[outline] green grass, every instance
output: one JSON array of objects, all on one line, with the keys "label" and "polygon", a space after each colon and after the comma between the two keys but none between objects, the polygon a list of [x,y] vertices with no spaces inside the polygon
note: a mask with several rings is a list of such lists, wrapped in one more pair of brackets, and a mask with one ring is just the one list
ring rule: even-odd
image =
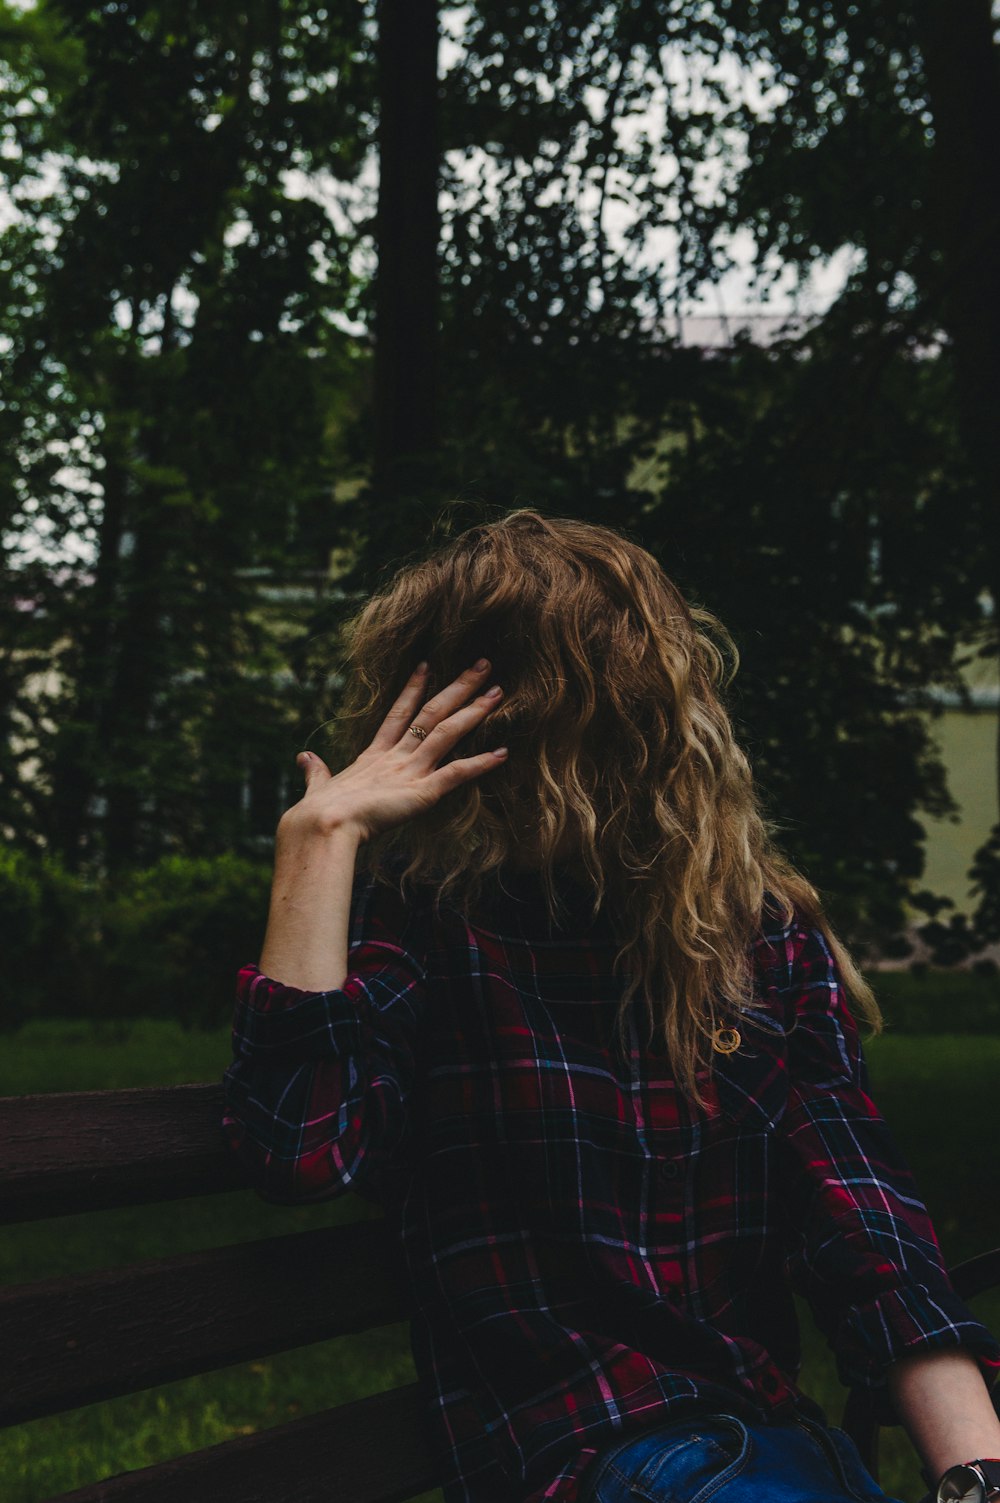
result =
[{"label": "green grass", "polygon": [[121,1021],[40,1020],[27,1022],[21,1030],[0,1037],[0,1095],[76,1090],[109,1089],[217,1080],[230,1059],[229,1029],[206,1032],[183,1029],[170,1020],[138,1019]]},{"label": "green grass", "polygon": [[35,1503],[77,1486],[293,1419],[385,1388],[414,1381],[406,1326],[394,1326],[361,1337],[346,1338],[156,1388],[146,1392],[12,1428],[0,1438],[0,1495],[8,1503]]},{"label": "green grass", "polygon": [[[77,1486],[414,1379],[406,1328],[400,1325],[245,1364],[0,1432],[0,1495],[6,1503],[34,1503]],[[1000,1244],[1000,1197],[984,1192],[982,1164],[992,1145],[994,1085],[1000,1070],[1000,1035],[914,1036],[890,1032],[867,1045],[873,1090],[921,1186],[950,1262]],[[367,1202],[350,1197],[313,1207],[275,1208],[243,1192],[158,1206],[139,1207],[10,1228],[0,1249],[0,1280],[13,1283],[349,1220],[373,1214]],[[216,1080],[228,1059],[227,1033],[186,1033],[170,1023],[147,1021],[112,1026],[50,1021],[33,1023],[5,1039],[0,1055],[0,1094]],[[844,1400],[828,1352],[806,1324],[804,1385],[836,1422]],[[911,1451],[899,1432],[888,1432],[883,1447],[883,1484],[891,1494],[912,1503],[922,1494]],[[1000,1298],[989,1296],[977,1310],[992,1328],[1000,1329]]]}]

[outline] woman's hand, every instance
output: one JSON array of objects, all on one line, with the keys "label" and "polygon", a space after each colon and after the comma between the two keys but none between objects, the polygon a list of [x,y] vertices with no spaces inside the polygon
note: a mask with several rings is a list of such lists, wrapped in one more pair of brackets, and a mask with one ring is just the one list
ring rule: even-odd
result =
[{"label": "woman's hand", "polygon": [[[345,828],[352,830],[361,842],[430,808],[447,792],[503,763],[507,748],[451,761],[441,768],[437,763],[500,704],[503,695],[498,686],[481,693],[490,665],[484,658],[424,704],[426,665],[418,667],[386,717],[370,746],[349,766],[335,776],[314,753],[301,753],[297,759],[307,776],[304,797],[281,817],[281,833],[312,831],[326,833]],[[411,723],[428,732],[422,740],[409,733]]]},{"label": "woman's hand", "polygon": [[[463,737],[478,726],[501,701],[501,693],[481,693],[490,664],[484,659],[425,704],[426,670],[415,671],[370,745],[347,769],[334,776],[316,754],[302,753],[298,759],[307,776],[304,797],[283,814],[279,822],[268,924],[259,966],[263,973],[290,986],[317,991],[340,988],[347,972],[349,915],[358,844],[432,806],[445,792],[503,763],[505,749],[436,765]],[[424,740],[408,734],[411,723],[427,730]]]}]

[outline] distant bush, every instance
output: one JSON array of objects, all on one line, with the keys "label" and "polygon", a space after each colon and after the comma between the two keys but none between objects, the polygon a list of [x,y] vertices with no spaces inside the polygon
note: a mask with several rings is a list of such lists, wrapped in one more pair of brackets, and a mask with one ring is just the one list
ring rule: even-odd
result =
[{"label": "distant bush", "polygon": [[[271,866],[228,854],[206,858],[166,857],[152,867],[99,883],[72,875],[51,859],[0,849],[0,1030],[13,1030],[33,1017],[173,1018],[187,1027],[217,1027],[231,1016],[236,969],[259,956],[266,924]],[[1000,972],[985,964],[970,970],[921,967],[869,974],[891,1034],[1000,1034]]]},{"label": "distant bush", "polygon": [[30,1008],[27,992],[33,981],[33,969],[38,959],[38,942],[41,924],[41,886],[27,859],[17,852],[0,851],[0,936],[6,976],[3,1005],[0,1011],[0,1025],[9,1028],[18,1024]]},{"label": "distant bush", "polygon": [[0,1029],[15,1029],[30,1017],[57,1014],[92,1014],[98,1000],[100,895],[90,882],[71,876],[56,861],[10,850],[0,851],[0,941],[4,979],[0,1007]]},{"label": "distant bush", "polygon": [[230,1017],[237,968],[259,956],[266,920],[271,875],[269,866],[228,855],[212,858],[167,857],[151,868],[98,884],[71,874],[52,861],[10,851],[0,853],[0,935],[4,972],[0,1029],[14,1030],[33,1017],[169,1017],[189,1026],[216,1027]]},{"label": "distant bush", "polygon": [[942,969],[920,966],[907,970],[874,972],[868,976],[884,1014],[888,1031],[899,1034],[1000,1034],[1000,974],[986,966],[971,970]]},{"label": "distant bush", "polygon": [[153,867],[121,880],[107,900],[104,916],[104,981],[107,993],[101,1010],[103,1016],[146,1016],[175,1018],[187,1026],[213,1027],[230,1016],[238,967],[258,957],[264,935],[271,876],[270,867],[228,854],[212,858],[166,857]]}]

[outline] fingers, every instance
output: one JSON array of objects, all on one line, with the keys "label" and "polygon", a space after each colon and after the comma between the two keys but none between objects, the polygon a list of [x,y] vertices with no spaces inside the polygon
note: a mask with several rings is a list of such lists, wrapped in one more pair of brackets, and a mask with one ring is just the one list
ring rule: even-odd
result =
[{"label": "fingers", "polygon": [[[490,666],[489,660],[483,658],[466,670],[448,685],[437,693],[420,708],[412,723],[429,733],[468,701],[471,695],[481,691],[488,678]],[[417,737],[408,737],[415,745],[419,743]]]},{"label": "fingers", "polygon": [[498,747],[492,751],[467,758],[457,759],[430,774],[425,783],[435,799],[441,797],[452,789],[500,766],[507,760],[508,751],[507,747]]},{"label": "fingers", "polygon": [[[492,688],[430,727],[425,737],[418,741],[414,737],[415,745],[410,753],[418,766],[431,767],[445,755],[461,740],[480,725],[487,716],[500,705],[503,695],[498,685]],[[422,714],[417,724],[423,720]]]},{"label": "fingers", "polygon": [[304,776],[307,790],[314,785],[331,779],[332,775],[325,763],[314,753],[304,751],[297,755],[296,762]]},{"label": "fingers", "polygon": [[416,748],[421,738],[406,735],[411,724],[415,724],[426,732],[466,702],[486,681],[490,665],[488,660],[482,658],[424,704],[427,680],[427,664],[418,666],[388,713],[371,745],[371,750],[385,750],[397,745],[410,752]]},{"label": "fingers", "polygon": [[[490,664],[487,659],[481,659],[424,704],[423,697],[426,691],[427,664],[419,665],[388,713],[371,744],[371,751],[387,750],[393,747],[415,754],[428,747],[423,760],[431,765],[485,717],[503,699],[499,686],[492,686],[492,692],[482,693],[469,705],[468,700],[488,679]],[[423,737],[407,734],[412,725],[426,732]]]},{"label": "fingers", "polygon": [[428,664],[424,662],[418,665],[387,715],[371,744],[371,750],[383,750],[397,745],[419,711],[426,688]]}]

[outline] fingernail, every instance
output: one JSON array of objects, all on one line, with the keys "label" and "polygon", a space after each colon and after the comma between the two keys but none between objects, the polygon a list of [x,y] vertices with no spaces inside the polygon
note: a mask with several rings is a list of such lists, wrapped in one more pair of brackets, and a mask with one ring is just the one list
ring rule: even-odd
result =
[{"label": "fingernail", "polygon": [[489,666],[489,660],[485,658],[480,658],[474,665],[474,671],[482,672]]},{"label": "fingernail", "polygon": [[425,673],[428,669],[429,665],[427,661],[423,660],[417,664],[415,671],[416,673],[421,674]]},{"label": "fingernail", "polygon": [[494,685],[486,691],[486,697],[497,697],[502,693],[500,685]]},{"label": "fingernail", "polygon": [[494,749],[493,754],[498,757],[502,757],[508,754],[508,747],[499,747]]}]

